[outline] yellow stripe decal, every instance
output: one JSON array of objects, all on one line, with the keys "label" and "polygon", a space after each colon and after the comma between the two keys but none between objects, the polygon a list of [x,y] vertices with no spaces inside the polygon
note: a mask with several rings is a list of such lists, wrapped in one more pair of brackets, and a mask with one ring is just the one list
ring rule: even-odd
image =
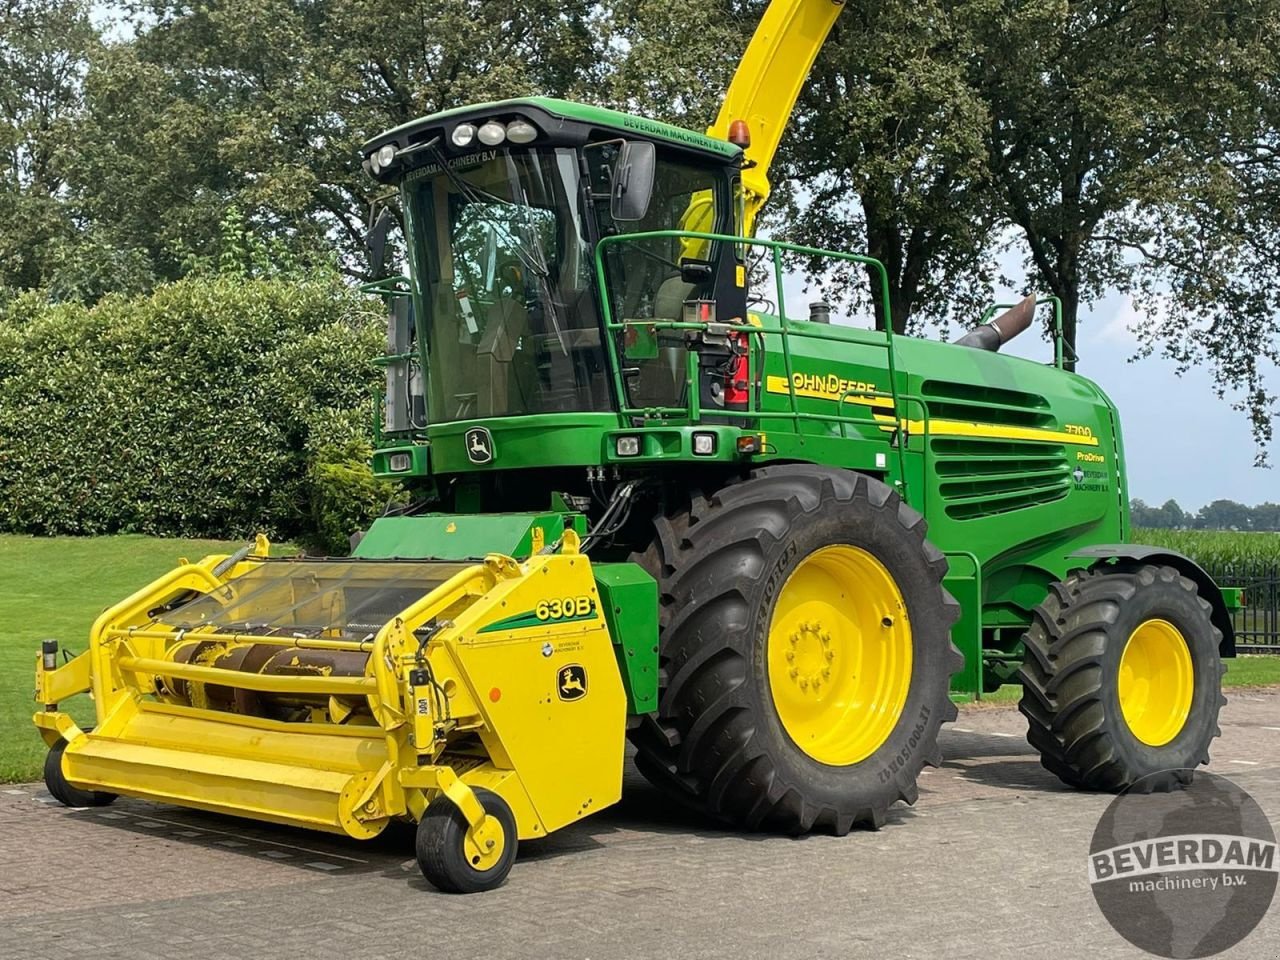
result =
[{"label": "yellow stripe decal", "polygon": [[[1040,441],[1094,447],[1099,446],[1099,439],[1093,436],[1043,428],[1027,427],[938,419],[929,419],[928,434],[934,436],[970,437],[988,439]],[[835,392],[821,387],[795,386],[790,390],[786,376],[766,376],[766,390],[770,393],[848,403],[875,408],[891,412],[894,404],[890,398]],[[873,412],[874,419],[882,424],[881,429],[891,432],[897,419],[891,413]],[[925,420],[904,420],[900,423],[909,433],[920,434],[925,432]],[[814,378],[818,382],[823,382],[823,378]]]},{"label": "yellow stripe decal", "polygon": [[[1096,447],[1100,444],[1098,438],[1042,428],[1022,427],[936,419],[930,419],[928,423],[928,435],[933,436],[949,436],[1050,442]],[[904,420],[900,423],[909,433],[920,434],[925,433],[925,420]],[[875,419],[888,425],[881,427],[885,430],[893,430],[893,418],[885,415],[876,414]]]}]

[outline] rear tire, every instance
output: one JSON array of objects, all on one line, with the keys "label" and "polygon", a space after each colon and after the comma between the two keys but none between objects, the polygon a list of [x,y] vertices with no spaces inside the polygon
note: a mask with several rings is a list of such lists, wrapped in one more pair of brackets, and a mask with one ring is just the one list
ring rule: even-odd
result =
[{"label": "rear tire", "polygon": [[62,767],[62,761],[67,742],[60,739],[47,753],[44,765],[44,781],[49,792],[57,801],[66,806],[75,808],[107,806],[117,799],[117,794],[101,791],[88,791],[74,786],[66,780]]},{"label": "rear tire", "polygon": [[[816,829],[842,835],[855,824],[879,826],[895,801],[915,802],[917,777],[925,762],[940,763],[936,741],[940,724],[957,716],[949,697],[950,677],[963,663],[949,636],[960,607],[942,588],[946,558],[925,539],[925,521],[885,484],[856,473],[805,465],[766,467],[706,499],[696,495],[688,510],[658,519],[655,542],[635,559],[660,582],[660,707],[632,732],[640,772],[672,798],[703,813],[745,829],[800,833]],[[769,653],[775,611],[798,567],[834,550],[875,560],[866,568],[884,570],[888,593],[899,597],[909,650],[900,693],[884,723],[874,709],[839,713],[828,737],[821,708],[804,747],[798,746],[782,716],[791,711],[790,729],[796,732],[795,691],[776,693],[770,683],[787,686],[786,666]],[[844,633],[852,638],[832,664],[838,674],[822,682],[856,684],[869,663],[884,662],[886,685],[902,672],[901,659],[875,660],[880,620]],[[828,616],[798,624],[808,676],[821,675],[823,650],[812,645],[845,610],[852,619],[884,598],[871,596],[865,604],[843,602],[833,594]],[[839,580],[839,563],[813,581],[854,587],[874,580]],[[884,733],[859,741],[859,726],[880,723]],[[779,622],[796,628],[784,604]]]},{"label": "rear tire", "polygon": [[[1225,670],[1218,653],[1222,637],[1211,621],[1211,606],[1199,596],[1195,583],[1168,566],[1143,565],[1078,572],[1051,586],[1024,639],[1024,661],[1019,674],[1024,690],[1019,708],[1029,721],[1028,740],[1040,753],[1043,766],[1069,785],[1098,791],[1166,791],[1191,781],[1194,768],[1209,761],[1209,745],[1219,733],[1218,716],[1222,704],[1221,679]],[[1137,681],[1125,651],[1134,643],[1141,656],[1142,640],[1154,631],[1157,639]]]},{"label": "rear tire", "polygon": [[478,869],[468,858],[465,846],[468,824],[461,810],[447,797],[441,794],[429,803],[417,827],[415,848],[418,865],[425,878],[439,890],[449,893],[475,893],[495,889],[505,881],[516,859],[518,847],[517,830],[512,810],[500,796],[484,788],[475,788],[474,792],[485,812],[498,820],[503,830],[503,848],[496,862],[488,868]]}]

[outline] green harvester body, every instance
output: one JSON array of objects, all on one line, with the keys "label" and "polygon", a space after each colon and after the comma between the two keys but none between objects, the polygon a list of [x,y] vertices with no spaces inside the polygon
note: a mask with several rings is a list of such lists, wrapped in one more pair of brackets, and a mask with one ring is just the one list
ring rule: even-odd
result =
[{"label": "green harvester body", "polygon": [[[978,696],[1014,678],[1031,612],[1069,571],[1132,556],[1164,558],[1194,578],[1214,606],[1226,656],[1235,653],[1229,618],[1220,590],[1187,558],[1130,545],[1123,444],[1117,408],[1095,383],[1071,371],[1071,348],[1062,341],[1057,301],[1039,304],[1053,343],[1051,362],[1040,363],[988,350],[835,323],[785,301],[787,264],[805,260],[866,278],[889,316],[887,275],[873,258],[742,237],[738,231],[740,148],[701,134],[603,109],[538,97],[453,110],[416,121],[369,141],[367,155],[391,144],[397,160],[370,173],[399,189],[411,268],[408,275],[372,285],[392,306],[387,389],[419,404],[397,420],[379,396],[374,472],[402,483],[423,500],[413,515],[378,519],[356,551],[362,557],[528,555],[568,526],[585,535],[594,490],[636,478],[656,490],[713,492],[725,482],[769,463],[810,463],[865,473],[893,487],[928,521],[928,537],[950,561],[945,584],[964,612],[951,633],[966,662],[952,682],[957,696]],[[642,570],[626,577],[627,553],[643,546],[623,539],[591,555],[630,601],[610,618],[614,633],[633,711],[653,702],[653,687],[633,678],[656,675],[654,588]],[[602,228],[600,210],[609,207],[622,145],[652,144],[657,158],[697,187],[680,196],[685,215],[667,218],[652,207],[639,222]],[[504,182],[503,204],[523,201],[526,212],[503,228],[456,221],[458,177],[492,165],[494,188],[467,195],[472,204],[490,200]],[[532,124],[538,138],[525,145],[455,147],[455,130],[519,120]],[[504,297],[542,314],[487,343],[481,320],[491,323]],[[724,339],[738,343],[737,401],[707,385],[725,371]],[[665,284],[680,278],[676,312],[639,276],[651,261]],[[504,251],[531,240],[549,251],[541,264]],[[566,251],[565,220],[578,224],[583,248]],[[577,288],[566,295],[563,259],[573,254]],[[565,177],[562,194],[544,187],[550,166]],[[534,304],[540,290],[559,307]]]}]

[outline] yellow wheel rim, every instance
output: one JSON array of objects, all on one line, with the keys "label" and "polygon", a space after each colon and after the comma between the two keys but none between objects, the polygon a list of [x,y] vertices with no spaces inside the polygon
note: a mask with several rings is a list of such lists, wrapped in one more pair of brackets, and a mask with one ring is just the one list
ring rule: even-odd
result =
[{"label": "yellow wheel rim", "polygon": [[911,629],[902,595],[889,571],[867,551],[846,544],[821,548],[805,558],[784,583],[774,608],[767,641],[767,668],[773,705],[787,734],[810,758],[831,766],[847,766],[867,759],[886,741],[903,711],[911,681],[912,665]]},{"label": "yellow wheel rim", "polygon": [[1137,739],[1150,746],[1162,746],[1175,738],[1183,727],[1190,711],[1194,689],[1193,666],[1189,647],[1182,633],[1172,624],[1162,619],[1151,619],[1140,624],[1129,637],[1121,656],[1118,686],[1120,707],[1126,723]]},{"label": "yellow wheel rim", "polygon": [[464,856],[473,869],[480,871],[488,870],[500,860],[505,848],[505,835],[501,821],[489,813],[477,831],[469,829],[464,833],[463,842]]}]

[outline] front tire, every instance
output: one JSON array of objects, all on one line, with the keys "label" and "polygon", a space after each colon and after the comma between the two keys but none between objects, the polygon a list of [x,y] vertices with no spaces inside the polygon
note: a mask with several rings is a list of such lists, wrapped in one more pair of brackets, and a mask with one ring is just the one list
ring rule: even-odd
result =
[{"label": "front tire", "polygon": [[1078,572],[1051,586],[1024,639],[1024,661],[1019,673],[1024,692],[1019,707],[1029,721],[1028,740],[1040,752],[1042,764],[1067,784],[1085,789],[1118,792],[1131,788],[1145,792],[1166,791],[1191,781],[1194,768],[1209,761],[1209,745],[1219,733],[1218,716],[1222,704],[1221,679],[1225,670],[1218,653],[1222,635],[1211,623],[1211,606],[1199,596],[1195,583],[1168,566],[1143,565]]},{"label": "front tire", "polygon": [[417,862],[424,877],[438,889],[448,893],[475,893],[495,889],[505,881],[516,859],[518,846],[517,830],[512,809],[500,796],[484,788],[475,788],[474,793],[486,813],[497,820],[502,830],[502,847],[492,862],[484,862],[484,852],[472,848],[467,839],[468,823],[462,812],[447,796],[440,794],[429,803],[417,827],[415,849]]},{"label": "front tire", "polygon": [[915,802],[917,777],[925,762],[940,762],[936,744],[939,726],[957,715],[948,695],[950,678],[963,662],[949,638],[960,607],[941,587],[947,560],[926,540],[924,519],[881,482],[852,472],[802,465],[766,467],[706,499],[695,497],[689,509],[658,519],[655,542],[637,560],[660,581],[660,708],[633,732],[638,767],[649,780],[681,803],[742,828],[801,833],[816,829],[843,835],[855,824],[880,826],[893,802]]}]

